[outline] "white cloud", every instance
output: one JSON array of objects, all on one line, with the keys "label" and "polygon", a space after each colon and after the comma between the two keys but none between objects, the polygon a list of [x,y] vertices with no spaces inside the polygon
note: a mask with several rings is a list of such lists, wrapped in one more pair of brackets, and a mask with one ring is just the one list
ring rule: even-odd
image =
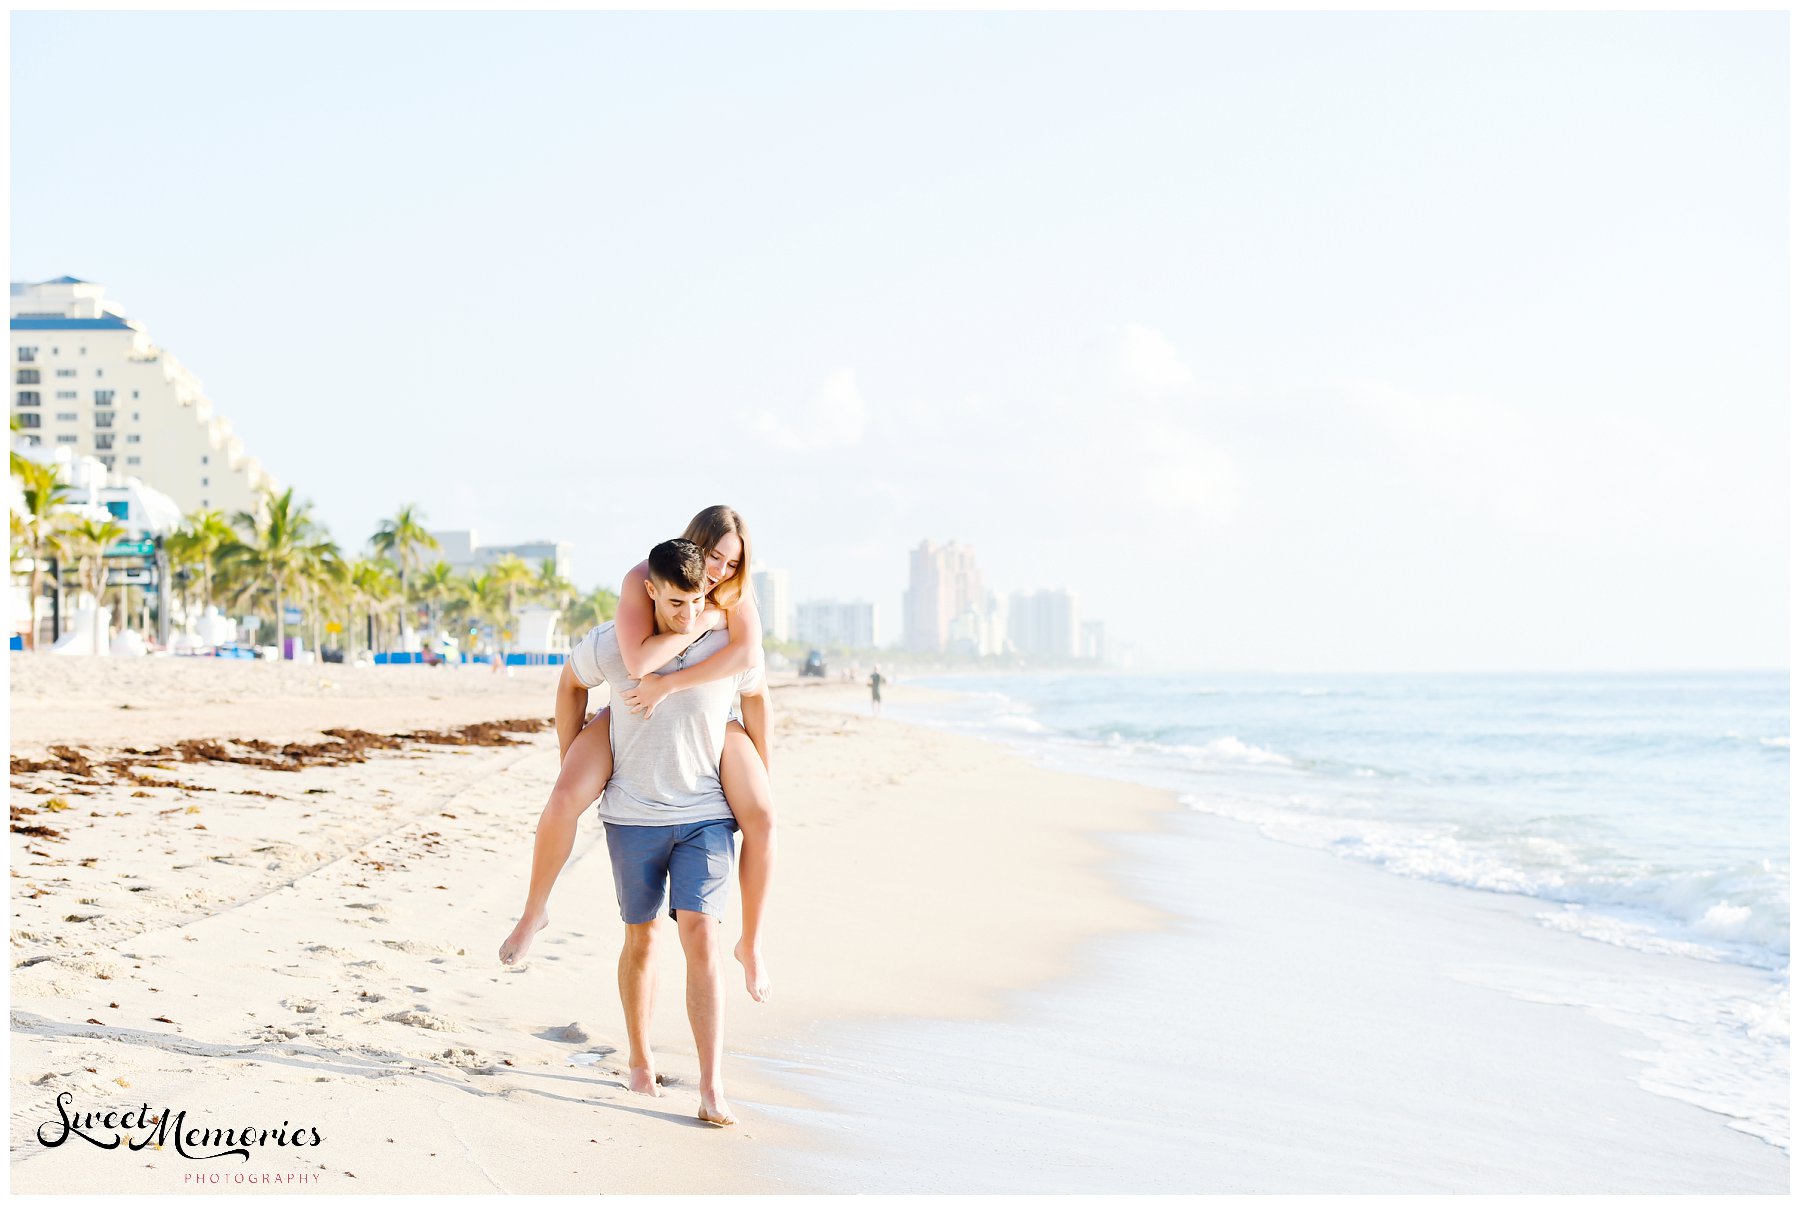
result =
[{"label": "white cloud", "polygon": [[1178,388],[1194,383],[1193,373],[1167,338],[1159,331],[1133,324],[1125,326],[1119,349],[1119,368],[1126,382],[1135,387],[1155,391]]},{"label": "white cloud", "polygon": [[757,413],[753,424],[755,432],[774,448],[790,451],[810,451],[861,443],[867,424],[866,405],[857,386],[854,369],[838,368],[829,375],[810,404],[795,408],[785,416],[768,409]]}]

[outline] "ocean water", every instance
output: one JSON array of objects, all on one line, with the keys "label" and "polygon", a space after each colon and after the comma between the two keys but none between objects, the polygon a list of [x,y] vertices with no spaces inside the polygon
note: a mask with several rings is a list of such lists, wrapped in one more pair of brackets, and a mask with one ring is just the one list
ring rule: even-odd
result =
[{"label": "ocean water", "polygon": [[[1573,1005],[1644,1036],[1642,1087],[1718,1112],[1735,1128],[1788,1148],[1789,716],[1785,673],[1705,675],[1135,676],[1093,674],[921,677],[909,683],[952,693],[926,705],[886,704],[888,717],[977,735],[1017,747],[1041,765],[1167,787],[1195,810],[1247,823],[1269,839],[1314,848],[1383,872],[1541,901],[1534,924],[1641,954],[1640,975],[1580,980],[1518,971],[1486,986],[1532,1000]],[[1725,994],[1683,988],[1666,959],[1727,963],[1751,970],[1752,989]]]}]

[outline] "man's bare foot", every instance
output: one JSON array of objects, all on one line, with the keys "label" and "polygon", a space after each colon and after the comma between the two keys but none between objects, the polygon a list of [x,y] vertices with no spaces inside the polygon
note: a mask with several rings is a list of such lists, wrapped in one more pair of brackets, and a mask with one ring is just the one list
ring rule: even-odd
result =
[{"label": "man's bare foot", "polygon": [[499,958],[503,965],[514,965],[524,959],[536,934],[546,926],[548,921],[547,911],[534,916],[529,913],[521,917],[514,930],[502,944],[499,951]]},{"label": "man's bare foot", "polygon": [[768,1001],[772,988],[760,951],[746,946],[742,938],[734,948],[734,957],[744,966],[746,987],[753,1000],[759,1003]]},{"label": "man's bare foot", "polygon": [[720,1127],[735,1125],[736,1120],[725,1100],[722,1093],[702,1089],[700,1104],[697,1116],[701,1121]]},{"label": "man's bare foot", "polygon": [[647,1067],[631,1067],[629,1075],[629,1088],[632,1092],[655,1097],[661,1096],[657,1078],[653,1070]]}]

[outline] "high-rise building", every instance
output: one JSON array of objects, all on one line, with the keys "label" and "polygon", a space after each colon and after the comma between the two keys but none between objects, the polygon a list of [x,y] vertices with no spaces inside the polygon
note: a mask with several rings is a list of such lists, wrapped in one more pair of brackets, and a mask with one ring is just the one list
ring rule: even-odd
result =
[{"label": "high-rise building", "polygon": [[94,458],[123,478],[133,478],[170,497],[184,513],[201,508],[231,513],[257,510],[261,493],[276,486],[208,399],[198,378],[172,355],[153,344],[141,324],[108,305],[102,285],[66,276],[49,281],[11,284],[12,411],[32,443]]},{"label": "high-rise building", "polygon": [[1075,594],[1063,589],[1040,589],[1029,593],[1019,592],[1012,594],[1008,611],[1007,630],[1012,647],[1021,654],[1049,658],[1073,658],[1081,655],[1080,632]]},{"label": "high-rise building", "polygon": [[752,584],[765,637],[782,643],[794,639],[794,618],[787,571],[783,569],[772,569],[753,563],[751,574]]},{"label": "high-rise building", "polygon": [[949,647],[951,625],[969,610],[981,611],[984,599],[981,579],[972,548],[952,543],[938,547],[927,540],[910,553],[909,586],[905,594],[904,643],[909,650],[940,653]]},{"label": "high-rise building", "polygon": [[853,649],[874,649],[878,642],[878,624],[875,604],[863,601],[842,602],[827,600],[800,603],[796,609],[795,630],[797,640],[803,644]]}]

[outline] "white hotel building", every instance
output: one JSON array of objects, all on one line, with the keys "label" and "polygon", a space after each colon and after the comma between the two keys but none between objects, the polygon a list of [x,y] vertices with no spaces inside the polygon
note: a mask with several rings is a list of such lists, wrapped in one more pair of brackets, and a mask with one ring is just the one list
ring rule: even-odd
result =
[{"label": "white hotel building", "polygon": [[484,571],[496,561],[508,555],[520,558],[535,574],[545,559],[554,562],[556,574],[566,579],[572,576],[571,543],[567,541],[537,541],[505,545],[482,544],[474,530],[436,530],[429,533],[438,543],[438,548],[421,550],[426,563],[447,562],[456,572],[471,573]]},{"label": "white hotel building", "polygon": [[66,276],[48,282],[11,284],[11,414],[19,420],[28,443],[97,459],[119,478],[136,478],[173,499],[184,514],[202,508],[232,513],[256,510],[261,492],[275,484],[213,408],[197,377],[170,354],[153,344],[141,324],[108,307],[101,285]]}]

